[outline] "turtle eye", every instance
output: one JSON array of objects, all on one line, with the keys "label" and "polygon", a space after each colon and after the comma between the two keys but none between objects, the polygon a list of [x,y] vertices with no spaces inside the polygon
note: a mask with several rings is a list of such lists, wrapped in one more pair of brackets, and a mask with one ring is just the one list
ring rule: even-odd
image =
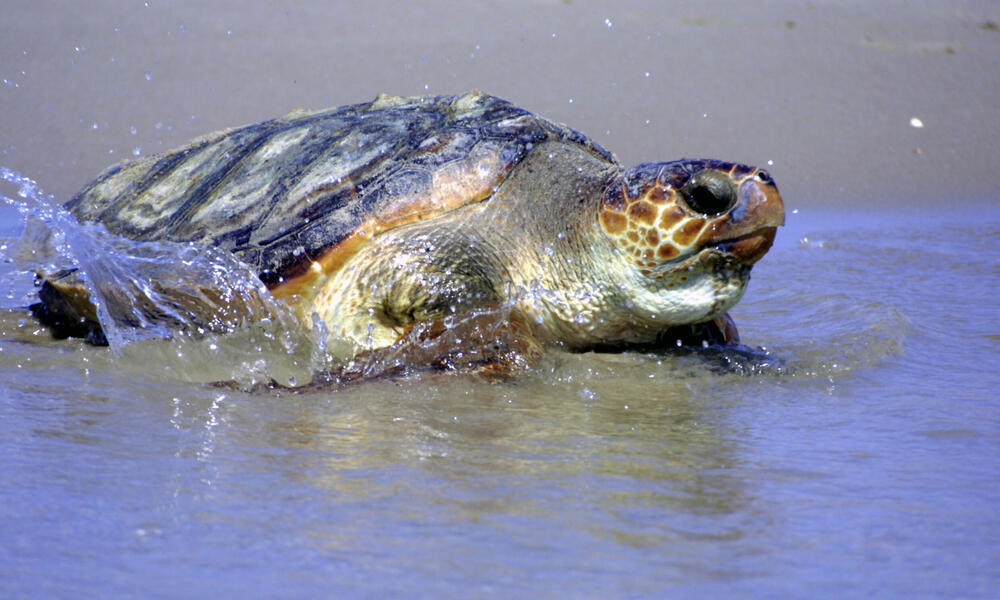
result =
[{"label": "turtle eye", "polygon": [[691,177],[688,182],[679,190],[689,208],[706,216],[713,216],[721,214],[733,207],[737,200],[736,190],[731,180],[727,175],[715,170],[704,170]]}]

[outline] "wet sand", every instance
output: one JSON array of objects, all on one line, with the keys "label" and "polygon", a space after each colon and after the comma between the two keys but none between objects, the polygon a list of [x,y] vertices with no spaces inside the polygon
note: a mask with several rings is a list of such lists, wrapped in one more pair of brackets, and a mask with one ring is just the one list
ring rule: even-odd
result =
[{"label": "wet sand", "polygon": [[314,2],[266,3],[214,2],[209,10],[195,2],[94,2],[75,4],[55,1],[13,0],[0,10],[0,164],[37,179],[44,189],[64,199],[108,165],[130,156],[167,150],[203,133],[273,117],[298,107],[316,108],[364,101],[381,92],[403,95],[455,93],[478,87],[587,133],[628,163],[703,155],[770,166],[790,206],[897,204],[901,207],[962,203],[993,198],[1000,136],[1000,5],[987,1],[936,3],[838,1],[772,2],[763,7],[739,2],[640,2],[517,1],[482,3],[424,2],[403,6],[387,0],[359,4]]}]

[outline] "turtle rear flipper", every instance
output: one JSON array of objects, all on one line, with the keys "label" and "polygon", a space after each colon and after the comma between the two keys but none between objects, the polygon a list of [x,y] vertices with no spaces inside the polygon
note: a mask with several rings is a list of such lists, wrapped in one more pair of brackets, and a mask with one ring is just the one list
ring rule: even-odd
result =
[{"label": "turtle rear flipper", "polygon": [[108,344],[97,315],[97,309],[90,298],[90,294],[79,275],[77,269],[64,269],[51,274],[36,272],[36,284],[39,288],[39,302],[30,306],[29,310],[42,324],[49,328],[55,338],[62,339],[73,337],[83,338],[93,345],[104,346]]},{"label": "turtle rear flipper", "polygon": [[[175,332],[220,333],[230,332],[247,323],[258,321],[276,314],[257,288],[219,289],[204,281],[196,281],[201,274],[182,270],[160,273],[169,277],[134,280],[120,276],[113,280],[114,285],[99,286],[102,302],[114,324],[132,331],[143,330],[146,337],[171,337]],[[79,337],[94,345],[106,346],[110,343],[98,317],[98,310],[78,270],[74,268],[51,273],[36,273],[40,302],[28,307],[34,316],[58,338]]]}]

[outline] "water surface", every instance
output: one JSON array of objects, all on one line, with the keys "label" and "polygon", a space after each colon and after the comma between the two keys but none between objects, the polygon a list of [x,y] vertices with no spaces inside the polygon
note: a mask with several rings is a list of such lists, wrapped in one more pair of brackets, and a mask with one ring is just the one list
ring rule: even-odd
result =
[{"label": "water surface", "polygon": [[21,289],[7,300],[0,340],[0,368],[7,383],[0,398],[0,495],[0,585],[7,597],[110,596],[248,595],[301,596],[344,592],[359,596],[648,597],[653,595],[780,594],[802,591],[826,597],[990,597],[998,577],[1000,415],[996,391],[1000,378],[990,362],[1000,344],[994,301],[1000,289],[1000,213],[983,206],[974,222],[965,215],[926,212],[905,220],[890,212],[832,216],[812,208],[791,216],[776,248],[757,268],[748,295],[734,312],[746,342],[782,358],[782,366],[748,374],[728,373],[712,355],[550,354],[539,368],[513,383],[493,384],[462,377],[429,375],[304,394],[247,393],[213,388],[194,381],[208,351],[193,341],[140,340],[118,355],[75,341],[47,342],[18,308]]}]

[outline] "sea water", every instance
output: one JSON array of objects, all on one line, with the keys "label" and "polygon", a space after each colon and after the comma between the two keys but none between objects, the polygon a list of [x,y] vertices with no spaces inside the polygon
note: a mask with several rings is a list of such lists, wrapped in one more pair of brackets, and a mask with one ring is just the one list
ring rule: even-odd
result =
[{"label": "sea water", "polygon": [[[1000,397],[998,390],[1000,210],[972,203],[963,212],[793,210],[774,247],[755,269],[748,294],[733,312],[746,344],[780,359],[781,368],[733,370],[699,354],[549,352],[541,365],[512,382],[492,383],[469,377],[425,374],[297,394],[217,389],[192,371],[228,378],[241,370],[270,376],[287,349],[253,329],[215,336],[130,340],[116,349],[48,339],[23,308],[31,299],[31,280],[11,255],[21,234],[15,218],[4,221],[3,318],[0,322],[0,596],[9,597],[355,596],[360,597],[603,597],[808,595],[822,597],[993,597],[1000,572]],[[294,376],[310,360],[308,351],[284,371]],[[66,259],[65,239],[49,255]]]}]

